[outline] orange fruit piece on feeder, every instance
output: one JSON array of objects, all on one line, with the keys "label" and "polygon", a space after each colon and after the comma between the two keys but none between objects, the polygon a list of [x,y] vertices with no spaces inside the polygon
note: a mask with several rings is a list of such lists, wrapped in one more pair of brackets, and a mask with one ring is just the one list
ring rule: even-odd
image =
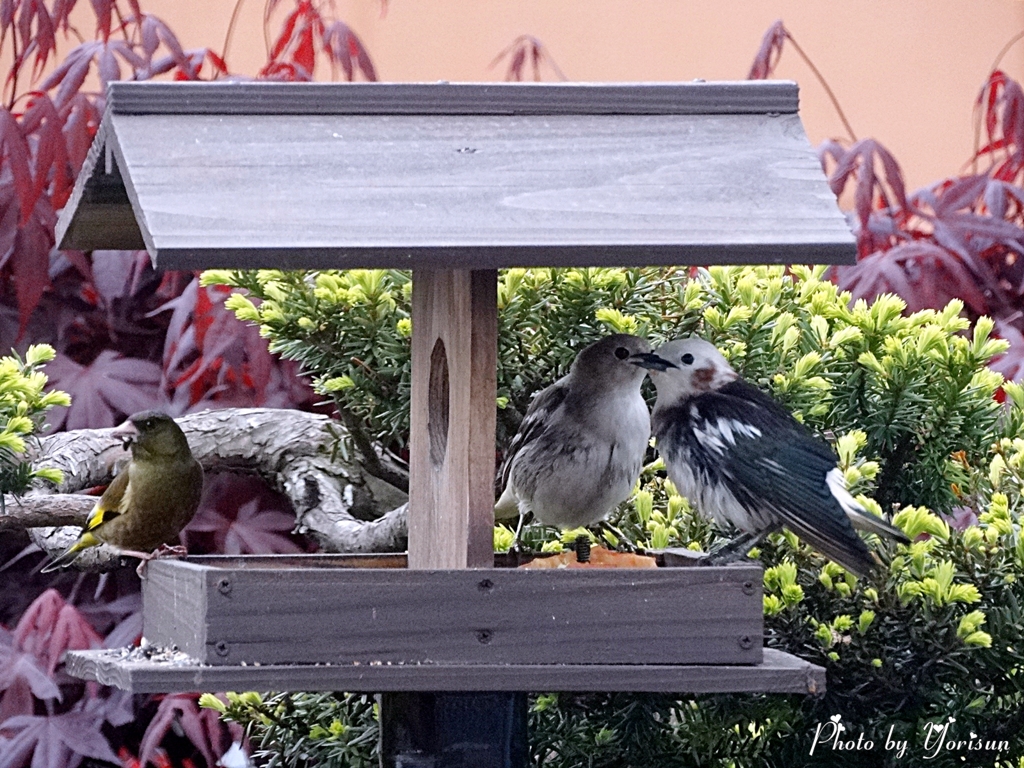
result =
[{"label": "orange fruit piece on feeder", "polygon": [[577,568],[653,568],[658,566],[654,557],[629,553],[616,552],[600,546],[592,546],[590,550],[590,559],[586,562],[578,562],[576,551],[570,550],[548,557],[539,557],[519,567],[531,569]]}]

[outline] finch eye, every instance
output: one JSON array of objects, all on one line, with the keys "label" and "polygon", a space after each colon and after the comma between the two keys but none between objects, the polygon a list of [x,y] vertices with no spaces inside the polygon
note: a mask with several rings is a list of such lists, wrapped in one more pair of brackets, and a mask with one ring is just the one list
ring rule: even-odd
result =
[{"label": "finch eye", "polygon": [[617,347],[614,353],[616,357],[621,360],[627,359],[630,355],[629,350],[624,347]]},{"label": "finch eye", "polygon": [[685,353],[681,358],[681,362],[686,365],[691,365],[694,361],[694,356],[689,353]]}]

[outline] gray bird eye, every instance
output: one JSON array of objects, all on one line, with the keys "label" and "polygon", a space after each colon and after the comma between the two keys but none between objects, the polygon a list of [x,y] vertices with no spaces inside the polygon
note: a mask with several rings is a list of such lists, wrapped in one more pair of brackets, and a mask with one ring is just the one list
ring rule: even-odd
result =
[{"label": "gray bird eye", "polygon": [[686,365],[691,365],[694,361],[694,356],[689,353],[685,353],[681,358],[681,362]]},{"label": "gray bird eye", "polygon": [[616,357],[621,360],[627,359],[630,355],[629,350],[624,347],[617,347],[614,353]]}]

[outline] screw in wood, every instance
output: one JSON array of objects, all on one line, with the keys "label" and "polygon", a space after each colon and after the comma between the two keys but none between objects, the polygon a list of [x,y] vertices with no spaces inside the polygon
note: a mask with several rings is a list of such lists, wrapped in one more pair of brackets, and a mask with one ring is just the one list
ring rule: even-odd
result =
[{"label": "screw in wood", "polygon": [[489,579],[482,579],[478,584],[478,589],[482,592],[487,592],[491,590],[494,586],[493,582]]},{"label": "screw in wood", "polygon": [[755,584],[751,581],[747,581],[743,583],[742,590],[744,594],[748,595],[752,595],[755,590]]},{"label": "screw in wood", "polygon": [[591,543],[588,536],[581,534],[574,541],[574,547],[577,562],[584,563],[589,562],[591,557]]},{"label": "screw in wood", "polygon": [[493,631],[484,629],[486,630],[477,630],[476,634],[478,641],[482,644],[489,644],[493,636]]},{"label": "screw in wood", "polygon": [[753,645],[753,639],[749,636],[745,635],[740,637],[738,641],[741,648],[745,650],[750,649]]},{"label": "screw in wood", "polygon": [[225,595],[229,595],[232,590],[232,585],[229,579],[225,577],[220,579],[217,584],[218,590],[221,594]]},{"label": "screw in wood", "polygon": [[215,645],[215,650],[218,655],[222,657],[226,657],[229,652],[229,647],[227,642],[222,640],[223,641],[218,641]]}]

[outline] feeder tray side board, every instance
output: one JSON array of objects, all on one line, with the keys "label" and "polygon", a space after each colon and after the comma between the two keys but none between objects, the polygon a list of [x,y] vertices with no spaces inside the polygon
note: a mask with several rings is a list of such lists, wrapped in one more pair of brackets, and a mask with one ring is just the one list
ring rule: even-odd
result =
[{"label": "feeder tray side board", "polygon": [[525,664],[591,663],[632,664],[757,664],[762,660],[763,612],[760,567],[754,564],[713,567],[637,569],[535,570],[485,568],[457,570],[214,567],[185,561],[159,560],[150,563],[143,587],[144,635],[155,646],[173,648],[210,665],[296,663],[492,663]]}]

